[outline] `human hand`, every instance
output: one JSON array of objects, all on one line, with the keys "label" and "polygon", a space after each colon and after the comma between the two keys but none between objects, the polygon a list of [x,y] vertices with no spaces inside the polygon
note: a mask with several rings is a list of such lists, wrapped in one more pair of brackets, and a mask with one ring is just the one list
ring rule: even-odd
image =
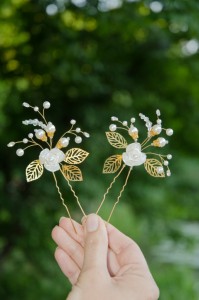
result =
[{"label": "human hand", "polygon": [[68,278],[73,286],[67,300],[108,300],[112,299],[117,300],[157,300],[159,296],[159,291],[155,282],[150,272],[145,259],[138,245],[133,240],[126,236],[110,224],[107,224],[99,217],[93,214],[87,217],[82,226],[74,221],[77,233],[75,233],[69,219],[65,218],[61,219],[59,225],[54,228],[52,232],[52,237],[58,246],[55,252],[55,257],[58,264],[63,272]]}]

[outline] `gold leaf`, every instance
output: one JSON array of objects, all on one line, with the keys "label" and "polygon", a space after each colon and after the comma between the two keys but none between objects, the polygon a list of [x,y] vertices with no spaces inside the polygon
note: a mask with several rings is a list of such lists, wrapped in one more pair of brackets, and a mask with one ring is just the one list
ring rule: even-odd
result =
[{"label": "gold leaf", "polygon": [[106,135],[109,142],[113,147],[118,148],[126,148],[128,144],[127,143],[127,142],[124,137],[120,134],[116,132],[106,132]]},{"label": "gold leaf", "polygon": [[146,170],[151,176],[156,177],[163,177],[161,178],[165,177],[165,175],[164,170],[162,173],[158,173],[157,168],[159,167],[163,167],[161,162],[155,159],[146,159],[145,163],[144,164]]},{"label": "gold leaf", "polygon": [[35,160],[33,161],[27,166],[26,171],[26,176],[27,182],[30,182],[36,180],[42,176],[43,172],[43,164],[42,166],[39,162],[39,160]]},{"label": "gold leaf", "polygon": [[62,168],[63,173],[67,180],[68,179],[70,181],[82,181],[83,179],[81,171],[77,166],[71,165],[64,165]]},{"label": "gold leaf", "polygon": [[113,155],[106,159],[105,164],[104,162],[103,173],[114,173],[120,168],[122,161],[122,155]]},{"label": "gold leaf", "polygon": [[65,162],[69,164],[79,164],[83,162],[89,154],[89,153],[79,148],[73,148],[69,150],[66,153]]}]

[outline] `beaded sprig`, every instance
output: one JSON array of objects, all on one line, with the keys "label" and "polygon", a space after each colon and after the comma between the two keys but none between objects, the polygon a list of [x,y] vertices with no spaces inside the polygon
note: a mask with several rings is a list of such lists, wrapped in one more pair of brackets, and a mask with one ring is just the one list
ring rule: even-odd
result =
[{"label": "beaded sprig", "polygon": [[60,171],[66,181],[76,200],[78,205],[84,216],[86,215],[70,182],[73,181],[82,181],[83,179],[82,173],[80,169],[77,165],[81,164],[86,159],[89,154],[88,152],[79,148],[71,148],[64,152],[63,149],[70,146],[71,137],[74,137],[74,142],[79,145],[82,141],[82,137],[90,138],[90,136],[87,132],[83,132],[79,127],[75,128],[76,120],[71,120],[70,122],[71,126],[69,130],[64,133],[54,144],[54,140],[53,140],[56,129],[53,123],[46,120],[45,114],[45,110],[50,108],[51,104],[47,100],[43,104],[43,109],[41,113],[39,106],[34,107],[24,101],[23,106],[27,108],[32,108],[37,113],[38,113],[42,120],[34,119],[25,120],[21,123],[25,125],[31,125],[35,126],[34,133],[28,133],[28,138],[24,138],[23,140],[15,142],[11,142],[6,146],[12,147],[18,144],[22,144],[26,147],[17,148],[16,153],[18,157],[24,156],[25,150],[31,147],[39,147],[41,151],[38,158],[29,164],[26,169],[26,180],[29,182],[39,179],[43,175],[44,169],[52,173],[61,200],[75,229],[68,206],[66,205],[58,184],[55,172]]},{"label": "beaded sprig", "polygon": [[[164,132],[169,136],[173,135],[173,129],[170,128],[166,129],[162,127],[162,121],[160,118],[160,110],[156,110],[157,119],[155,125],[150,121],[148,117],[141,113],[139,114],[140,118],[144,121],[147,129],[147,137],[140,144],[138,141],[139,137],[139,133],[138,129],[135,125],[136,120],[133,116],[130,121],[130,126],[127,121],[120,121],[116,116],[110,117],[113,122],[109,127],[110,132],[106,132],[106,136],[109,143],[115,148],[120,149],[124,149],[122,153],[110,156],[105,161],[103,168],[103,173],[108,174],[115,173],[119,171],[112,181],[105,193],[96,213],[98,214],[105,200],[113,185],[126,166],[129,168],[124,184],[115,202],[108,219],[109,222],[117,204],[118,204],[126,186],[133,168],[143,164],[148,174],[154,177],[163,178],[172,175],[169,166],[169,160],[172,159],[172,155],[168,154],[166,155],[154,152],[148,151],[149,148],[162,148],[168,144],[168,140],[161,136],[157,137]],[[116,132],[118,130],[124,130],[128,135],[130,139],[130,143],[128,143],[126,139],[120,133]]]}]

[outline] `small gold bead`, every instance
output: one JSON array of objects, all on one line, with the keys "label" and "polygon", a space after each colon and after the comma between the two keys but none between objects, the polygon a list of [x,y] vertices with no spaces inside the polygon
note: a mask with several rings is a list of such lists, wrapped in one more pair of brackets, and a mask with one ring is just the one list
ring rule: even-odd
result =
[{"label": "small gold bead", "polygon": [[53,138],[54,134],[54,132],[47,132],[48,137],[51,139]]}]

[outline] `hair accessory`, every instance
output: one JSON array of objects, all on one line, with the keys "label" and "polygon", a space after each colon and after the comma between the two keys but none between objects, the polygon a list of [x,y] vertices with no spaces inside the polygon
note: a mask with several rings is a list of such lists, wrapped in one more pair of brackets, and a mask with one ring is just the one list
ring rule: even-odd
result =
[{"label": "hair accessory", "polygon": [[[109,127],[110,131],[106,132],[107,139],[111,146],[123,152],[108,157],[105,161],[102,173],[109,174],[117,173],[108,187],[96,212],[98,214],[109,193],[117,179],[124,169],[128,169],[125,181],[115,202],[108,218],[108,223],[126,187],[131,173],[134,167],[143,165],[148,174],[154,177],[161,178],[172,175],[169,166],[169,162],[172,158],[172,154],[162,154],[156,151],[150,149],[162,148],[169,143],[162,135],[164,132],[168,137],[174,133],[171,128],[166,129],[162,127],[162,123],[160,110],[156,110],[157,119],[155,125],[150,121],[148,117],[141,113],[139,115],[144,122],[147,129],[147,136],[140,144],[139,140],[139,133],[138,129],[135,125],[136,118],[131,118],[129,123],[126,121],[121,121],[116,117],[110,117],[113,122]],[[58,193],[72,223],[74,230],[76,230],[72,220],[70,212],[61,193],[55,173],[60,171],[67,183],[76,200],[79,207],[84,216],[86,215],[76,194],[71,184],[72,181],[82,181],[83,179],[81,170],[77,165],[81,164],[87,157],[89,153],[79,148],[71,148],[64,152],[63,149],[69,146],[73,136],[75,144],[80,144],[83,137],[87,138],[91,136],[87,132],[83,132],[80,128],[75,126],[76,120],[70,120],[71,127],[54,144],[54,136],[56,129],[53,123],[46,120],[45,114],[45,110],[50,108],[50,102],[44,101],[42,113],[39,107],[34,107],[24,101],[23,106],[27,108],[32,108],[35,112],[39,114],[42,120],[34,119],[25,120],[21,123],[25,125],[32,125],[36,128],[33,133],[29,133],[28,137],[20,141],[8,143],[8,147],[12,147],[17,144],[23,144],[25,147],[18,148],[16,152],[17,156],[23,156],[26,149],[36,146],[40,148],[40,152],[37,158],[28,165],[26,169],[26,180],[30,182],[38,179],[43,175],[44,169],[52,173]],[[128,139],[118,132],[119,130],[123,131],[127,134]]]},{"label": "hair accessory", "polygon": [[[162,121],[160,118],[160,110],[156,110],[157,119],[155,124],[153,125],[149,118],[141,113],[139,114],[140,118],[144,121],[147,129],[147,137],[140,143],[138,142],[139,136],[139,132],[135,124],[136,118],[131,118],[129,126],[127,121],[121,121],[116,117],[110,117],[113,122],[109,127],[110,132],[106,132],[107,140],[114,148],[121,149],[122,153],[110,156],[105,161],[103,169],[103,173],[108,174],[118,172],[112,181],[104,195],[99,207],[98,208],[96,213],[98,214],[108,194],[116,180],[125,168],[129,168],[124,184],[119,194],[108,218],[108,222],[109,222],[115,208],[118,203],[127,184],[130,174],[134,167],[143,165],[148,174],[154,177],[163,178],[172,174],[169,168],[169,160],[173,158],[171,154],[164,155],[159,153],[149,151],[149,148],[161,148],[167,145],[168,141],[162,136],[156,137],[165,132],[167,136],[173,135],[173,130],[170,128],[165,130],[162,126]],[[129,137],[130,143],[120,133],[116,132],[118,130],[125,131]]]},{"label": "hair accessory", "polygon": [[46,120],[45,114],[45,110],[50,108],[51,104],[47,100],[43,104],[42,113],[37,105],[34,107],[24,101],[23,106],[27,108],[32,108],[35,112],[39,114],[42,120],[34,119],[25,120],[21,123],[25,125],[32,125],[37,128],[34,129],[34,133],[29,133],[28,138],[24,138],[23,140],[15,142],[11,142],[6,146],[11,147],[17,144],[23,144],[25,147],[18,148],[16,153],[19,157],[23,156],[26,150],[31,147],[39,147],[41,150],[38,157],[27,166],[26,171],[26,180],[29,182],[39,179],[43,175],[44,169],[52,173],[61,201],[67,212],[75,231],[76,231],[68,207],[65,203],[56,178],[55,172],[60,171],[64,178],[67,182],[70,189],[76,199],[77,203],[83,214],[85,217],[85,213],[73,188],[70,182],[73,181],[82,181],[83,179],[81,170],[77,165],[81,164],[87,157],[89,153],[79,148],[71,148],[65,152],[63,149],[67,147],[68,148],[73,136],[75,144],[80,144],[82,141],[82,137],[91,137],[88,133],[83,131],[78,127],[75,128],[76,120],[70,120],[71,128],[67,131],[54,143],[54,136],[56,129],[53,123]]}]

